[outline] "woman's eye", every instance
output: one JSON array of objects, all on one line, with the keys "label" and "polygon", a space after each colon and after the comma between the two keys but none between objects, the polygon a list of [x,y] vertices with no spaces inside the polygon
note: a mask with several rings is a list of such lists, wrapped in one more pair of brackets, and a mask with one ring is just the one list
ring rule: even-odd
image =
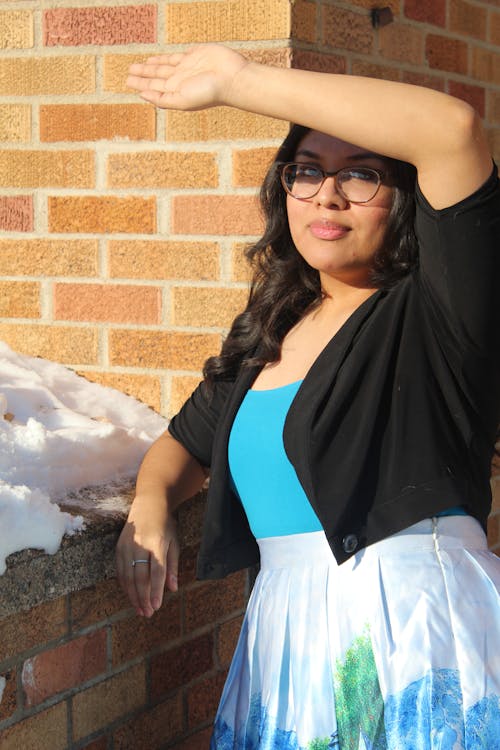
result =
[{"label": "woman's eye", "polygon": [[343,177],[344,181],[349,180],[356,180],[366,182],[377,182],[377,174],[371,170],[359,169],[348,169],[343,173]]},{"label": "woman's eye", "polygon": [[296,178],[318,179],[321,174],[319,170],[315,167],[304,165],[298,165],[296,169]]}]

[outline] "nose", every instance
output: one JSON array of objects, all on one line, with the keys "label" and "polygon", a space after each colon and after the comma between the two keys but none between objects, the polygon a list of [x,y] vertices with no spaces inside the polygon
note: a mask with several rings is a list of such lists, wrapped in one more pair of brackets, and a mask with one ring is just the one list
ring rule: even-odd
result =
[{"label": "nose", "polygon": [[329,175],[325,177],[320,189],[314,198],[317,204],[325,207],[341,209],[345,208],[347,206],[348,202],[338,190],[336,176],[334,175]]}]

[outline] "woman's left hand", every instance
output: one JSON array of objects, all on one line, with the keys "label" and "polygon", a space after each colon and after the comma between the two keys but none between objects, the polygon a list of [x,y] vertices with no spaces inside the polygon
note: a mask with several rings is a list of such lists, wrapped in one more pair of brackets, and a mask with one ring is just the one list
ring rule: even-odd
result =
[{"label": "woman's left hand", "polygon": [[142,98],[159,107],[183,110],[196,110],[230,103],[230,93],[238,73],[248,64],[248,60],[238,53],[225,46],[214,44],[196,46],[184,52],[152,57],[142,64],[135,64],[130,67],[130,74],[126,82],[128,86],[137,90]]}]

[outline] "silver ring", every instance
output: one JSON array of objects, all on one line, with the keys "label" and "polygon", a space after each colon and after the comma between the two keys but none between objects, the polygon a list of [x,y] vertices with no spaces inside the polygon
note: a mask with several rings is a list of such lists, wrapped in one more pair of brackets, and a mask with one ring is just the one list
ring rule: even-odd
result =
[{"label": "silver ring", "polygon": [[131,565],[132,563],[132,567],[134,567],[138,564],[142,563],[147,564],[149,564],[149,559],[138,559],[136,560],[132,560]]}]

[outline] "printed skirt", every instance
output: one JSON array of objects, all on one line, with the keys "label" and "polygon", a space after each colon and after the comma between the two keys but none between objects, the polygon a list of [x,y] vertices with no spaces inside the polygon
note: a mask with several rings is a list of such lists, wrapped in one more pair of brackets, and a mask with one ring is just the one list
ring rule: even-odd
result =
[{"label": "printed skirt", "polygon": [[217,714],[210,749],[214,750],[500,750],[500,559],[488,551],[485,536],[478,522],[467,516],[431,518],[362,551],[340,566],[336,564],[323,532],[260,539],[261,564]]}]

